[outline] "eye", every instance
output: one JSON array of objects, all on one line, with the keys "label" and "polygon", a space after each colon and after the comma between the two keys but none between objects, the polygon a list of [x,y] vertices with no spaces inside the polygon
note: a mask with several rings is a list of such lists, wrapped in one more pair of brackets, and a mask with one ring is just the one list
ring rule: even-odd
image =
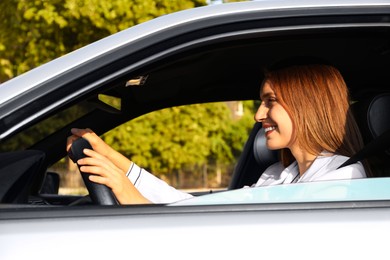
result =
[{"label": "eye", "polygon": [[270,97],[268,100],[269,103],[277,102],[277,101],[276,97]]},{"label": "eye", "polygon": [[275,102],[276,104],[277,100],[276,97],[269,97],[265,99],[264,102],[267,107],[272,106]]},{"label": "eye", "polygon": [[269,93],[268,93],[263,96],[262,95],[261,101],[262,99],[262,105],[267,106],[265,107],[269,107],[271,106],[275,103],[279,101],[278,100],[275,95],[273,95]]}]

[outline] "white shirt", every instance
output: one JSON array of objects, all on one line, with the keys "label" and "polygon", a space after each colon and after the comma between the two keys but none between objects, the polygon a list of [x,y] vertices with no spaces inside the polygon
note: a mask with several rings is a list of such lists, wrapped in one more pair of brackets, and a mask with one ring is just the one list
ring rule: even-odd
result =
[{"label": "white shirt", "polygon": [[144,169],[133,163],[128,171],[127,175],[130,180],[143,196],[149,200],[154,203],[169,203],[174,202],[193,197],[192,195],[178,190],[167,184],[167,183],[153,175]]},{"label": "white shirt", "polygon": [[330,180],[337,180],[348,179],[365,178],[366,174],[363,165],[359,162],[337,169],[342,164],[349,159],[349,157],[338,155],[321,156],[320,154],[313,162],[307,171],[301,176],[299,176],[299,169],[296,161],[291,164],[286,168],[279,162],[272,165],[266,169],[254,186],[254,187],[282,184],[287,184],[295,182],[308,182]]},{"label": "white shirt", "polygon": [[[283,184],[287,184],[297,182],[308,182],[330,180],[352,179],[359,178],[365,178],[366,176],[364,168],[360,162],[356,163],[337,169],[340,165],[346,161],[348,157],[337,155],[332,155],[328,156],[318,156],[306,172],[301,177],[299,174],[297,162],[294,162],[285,169],[280,162],[274,164],[267,168],[256,183],[257,184],[251,185],[256,187],[263,186]],[[169,203],[193,197],[192,195],[178,190],[170,186],[165,182],[133,163],[128,171],[127,175],[130,180],[140,192],[142,195],[154,203]]]}]

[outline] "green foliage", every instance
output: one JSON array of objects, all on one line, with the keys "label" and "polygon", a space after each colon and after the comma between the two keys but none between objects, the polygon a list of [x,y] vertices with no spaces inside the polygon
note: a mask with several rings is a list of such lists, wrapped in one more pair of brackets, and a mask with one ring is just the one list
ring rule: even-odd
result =
[{"label": "green foliage", "polygon": [[198,104],[187,106],[175,107],[162,110],[145,115],[129,122],[111,131],[104,136],[104,140],[116,149],[136,162],[154,173],[165,174],[171,174],[183,168],[198,167],[206,163],[227,164],[234,162],[237,156],[241,151],[243,145],[253,124],[252,107],[254,103],[249,101],[245,103],[246,114],[239,120],[232,119],[232,113],[225,103]]},{"label": "green foliage", "polygon": [[241,154],[243,146],[247,140],[249,132],[251,131],[255,122],[253,117],[258,107],[256,101],[243,101],[243,105],[244,111],[243,116],[238,120],[231,122],[227,135],[228,142],[231,148],[234,158],[236,158]]},{"label": "green foliage", "polygon": [[130,157],[136,162],[149,169],[154,172],[169,173],[186,165],[195,164],[202,164],[206,162],[207,157],[211,155],[212,145],[208,138],[213,137],[218,140],[217,131],[226,128],[221,124],[225,119],[229,117],[229,112],[226,106],[221,106],[217,104],[210,104],[208,105],[196,105],[170,108],[152,113],[141,117],[113,130],[105,137],[105,141],[112,145],[116,149]]},{"label": "green foliage", "polygon": [[[206,4],[206,0],[45,0],[0,0],[0,83],[51,60],[116,32],[165,14]],[[104,135],[105,141],[139,164],[155,173],[165,174],[176,173],[185,168],[200,169],[207,164],[222,165],[231,164],[240,153],[248,134],[253,125],[253,117],[254,103],[247,100],[244,104],[244,115],[239,119],[232,118],[232,111],[223,103],[196,105],[170,108],[143,116],[121,126]],[[44,136],[53,131],[52,125],[62,125],[69,120],[66,115],[55,117],[31,130],[35,135],[23,134],[17,139],[31,144],[35,140],[28,140],[30,136],[37,137],[37,131]],[[101,98],[105,102],[112,102],[104,97]],[[13,142],[3,148],[11,148]],[[55,124],[51,124],[52,120],[59,121]]]},{"label": "green foliage", "polygon": [[33,68],[111,34],[165,14],[206,4],[205,0],[118,0],[114,1],[108,0],[49,0],[45,1],[37,0],[1,0],[0,5],[0,83]]}]

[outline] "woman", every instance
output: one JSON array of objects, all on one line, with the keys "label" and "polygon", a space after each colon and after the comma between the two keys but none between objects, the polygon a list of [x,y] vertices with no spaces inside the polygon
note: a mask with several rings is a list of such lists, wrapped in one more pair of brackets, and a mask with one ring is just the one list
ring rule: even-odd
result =
[{"label": "woman", "polygon": [[262,102],[255,116],[255,120],[262,123],[266,133],[266,143],[269,150],[281,149],[281,163],[274,164],[265,171],[257,182],[255,186],[282,184],[280,183],[306,182],[324,180],[347,179],[367,177],[362,163],[358,163],[336,170],[340,165],[363,147],[363,142],[358,128],[349,107],[349,94],[345,83],[339,71],[332,66],[324,65],[302,65],[300,66],[292,66],[266,73],[266,77],[261,89],[261,98]]},{"label": "woman", "polygon": [[[269,149],[282,149],[281,156],[281,162],[270,166],[261,176],[255,186],[260,186],[325,180],[361,178],[367,177],[366,172],[361,162],[337,169],[340,165],[361,148],[363,144],[357,125],[349,109],[349,96],[347,87],[339,71],[332,66],[311,64],[291,66],[267,72],[260,91],[261,104],[255,116],[255,120],[262,123],[266,133],[266,144]],[[83,150],[87,157],[78,161],[82,171],[90,174],[90,180],[94,182],[104,184],[110,187],[121,204],[150,203],[167,203],[192,197],[191,195],[175,189],[138,166],[103,142],[92,130],[72,129],[72,135],[68,140],[67,150],[73,141],[80,137],[86,138],[91,144],[94,150]]]}]

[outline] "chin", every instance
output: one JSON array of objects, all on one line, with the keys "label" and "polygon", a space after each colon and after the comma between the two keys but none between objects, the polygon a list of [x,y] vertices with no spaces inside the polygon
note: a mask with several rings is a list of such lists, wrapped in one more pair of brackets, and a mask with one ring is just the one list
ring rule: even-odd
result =
[{"label": "chin", "polygon": [[284,148],[284,147],[277,145],[269,144],[267,143],[266,145],[269,150],[278,150]]}]

